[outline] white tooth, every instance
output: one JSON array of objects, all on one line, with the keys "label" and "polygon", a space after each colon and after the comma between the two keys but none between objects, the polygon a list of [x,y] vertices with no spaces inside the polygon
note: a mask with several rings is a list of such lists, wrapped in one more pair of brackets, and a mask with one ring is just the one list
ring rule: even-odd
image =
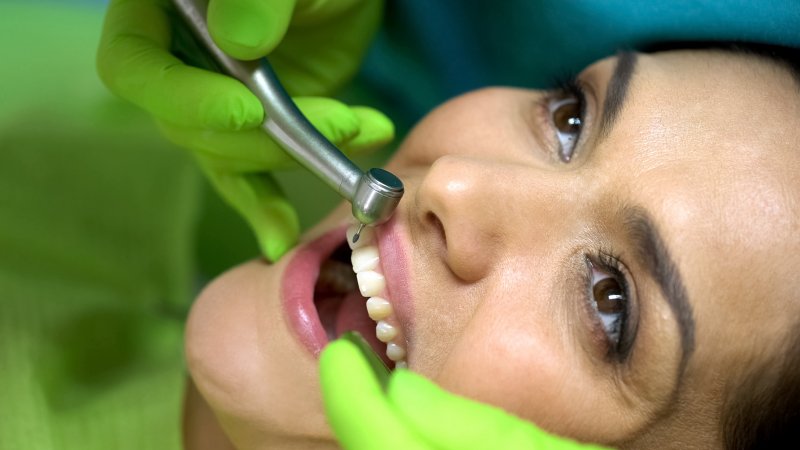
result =
[{"label": "white tooth", "polygon": [[375,321],[378,321],[386,318],[390,316],[393,312],[392,306],[386,299],[379,297],[372,297],[367,300],[366,305],[369,317]]},{"label": "white tooth", "polygon": [[353,224],[347,228],[346,234],[347,238],[347,242],[351,249],[354,249],[373,244],[375,241],[374,228],[368,226],[363,228],[359,236],[359,240],[355,243],[353,243],[353,237],[361,224]]},{"label": "white tooth", "polygon": [[395,362],[395,369],[407,369],[408,367],[408,363],[404,360],[399,361]]},{"label": "white tooth", "polygon": [[393,342],[389,342],[386,346],[386,355],[393,361],[400,361],[406,358],[406,350],[400,345]]},{"label": "white tooth", "polygon": [[351,260],[354,272],[358,273],[363,271],[376,269],[379,265],[380,260],[379,256],[378,247],[374,245],[370,245],[357,248],[352,251]]},{"label": "white tooth", "polygon": [[383,275],[374,271],[364,271],[356,274],[358,285],[362,296],[367,297],[375,296],[381,294],[385,287],[385,279]]},{"label": "white tooth", "polygon": [[378,339],[383,342],[386,343],[390,341],[397,336],[397,329],[393,326],[385,321],[382,320],[377,323],[376,328],[376,334]]},{"label": "white tooth", "polygon": [[405,349],[401,346],[393,342],[389,342],[387,346],[386,354],[389,359],[393,361],[399,361],[404,359],[406,355]]}]

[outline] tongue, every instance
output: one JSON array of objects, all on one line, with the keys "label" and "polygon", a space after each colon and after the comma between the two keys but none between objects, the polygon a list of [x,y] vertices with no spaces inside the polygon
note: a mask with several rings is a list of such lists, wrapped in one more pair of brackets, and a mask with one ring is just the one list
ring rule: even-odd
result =
[{"label": "tongue", "polygon": [[393,363],[385,356],[386,345],[378,340],[375,331],[375,322],[368,316],[365,304],[367,300],[357,292],[353,292],[346,295],[342,300],[336,320],[336,334],[339,336],[348,331],[356,331],[365,339],[376,353],[384,362],[387,366],[392,367]]}]

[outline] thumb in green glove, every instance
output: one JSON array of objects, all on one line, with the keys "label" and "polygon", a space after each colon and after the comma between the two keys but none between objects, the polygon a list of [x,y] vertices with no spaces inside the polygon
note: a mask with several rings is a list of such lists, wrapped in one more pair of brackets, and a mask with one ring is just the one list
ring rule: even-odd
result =
[{"label": "thumb in green glove", "polygon": [[583,444],[547,433],[534,425],[496,408],[448,393],[426,379],[407,370],[399,369],[389,375],[380,365],[373,351],[358,336],[348,335],[328,345],[320,356],[321,382],[326,413],[333,430],[343,447],[348,450],[385,449],[457,449],[461,450],[530,448],[535,449],[574,450],[603,449],[598,446]]},{"label": "thumb in green glove", "polygon": [[[256,234],[262,251],[269,260],[276,260],[295,243],[299,230],[296,214],[268,173],[291,164],[283,151],[258,128],[264,117],[263,109],[256,97],[235,79],[185,64],[171,53],[172,35],[170,20],[171,3],[167,0],[112,0],[109,5],[97,57],[98,73],[111,91],[141,107],[154,116],[167,137],[180,146],[192,150],[212,183],[224,198],[244,217]],[[379,22],[382,2],[366,0],[322,1],[300,0],[212,0],[208,10],[209,30],[223,50],[238,58],[253,59],[269,53],[271,62],[287,90],[294,95],[328,95],[354,73]],[[330,99],[298,96],[295,101],[306,116],[333,143],[351,154],[379,147],[393,138],[393,126],[387,118],[375,110],[348,106]]]},{"label": "thumb in green glove", "polygon": [[[272,261],[276,260],[293,246],[298,235],[299,225],[294,209],[282,193],[279,186],[268,173],[274,170],[291,167],[294,163],[286,153],[261,129],[232,131],[199,130],[160,122],[160,128],[169,139],[180,146],[192,150],[204,172],[217,191],[247,222],[255,234],[263,255]],[[336,146],[351,156],[382,146],[393,137],[393,125],[384,115],[372,109],[363,107],[349,107],[333,99],[308,97],[294,98],[298,106],[320,132]]]}]

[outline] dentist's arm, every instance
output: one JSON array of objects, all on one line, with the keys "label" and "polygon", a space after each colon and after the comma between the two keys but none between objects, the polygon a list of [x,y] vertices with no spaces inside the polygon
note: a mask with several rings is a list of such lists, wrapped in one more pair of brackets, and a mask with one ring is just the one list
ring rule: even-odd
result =
[{"label": "dentist's arm", "polygon": [[356,338],[348,337],[330,343],[322,353],[320,361],[321,381],[327,417],[342,447],[348,450],[387,449],[429,449],[456,450],[503,449],[601,450],[599,446],[583,444],[550,434],[529,423],[496,408],[448,393],[426,379],[407,370],[397,370],[390,375],[382,368],[371,350],[363,348]]},{"label": "dentist's arm", "polygon": [[[264,112],[257,98],[242,84],[233,78],[188,65],[170,52],[173,42],[171,20],[177,20],[169,0],[112,0],[109,6],[97,55],[97,67],[101,78],[111,91],[144,109],[154,117],[167,137],[178,145],[191,150],[216,189],[244,217],[256,234],[263,254],[270,260],[276,260],[294,244],[299,228],[295,212],[269,174],[272,170],[291,166],[290,158],[258,127],[264,119]],[[393,125],[382,113],[369,108],[351,107],[330,98],[317,97],[330,95],[353,75],[381,18],[382,1],[368,0],[211,0],[208,12],[208,28],[219,47],[238,59],[254,59],[267,55],[283,83],[302,111],[325,136],[346,153],[353,154],[382,146],[393,137]]]}]

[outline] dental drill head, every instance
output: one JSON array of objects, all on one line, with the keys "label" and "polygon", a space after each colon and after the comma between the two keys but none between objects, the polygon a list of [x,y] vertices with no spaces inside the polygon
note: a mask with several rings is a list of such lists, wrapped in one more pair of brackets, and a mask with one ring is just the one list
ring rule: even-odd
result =
[{"label": "dental drill head", "polygon": [[361,224],[352,241],[357,241],[363,227],[379,225],[387,221],[394,211],[404,192],[403,183],[393,174],[382,169],[374,168],[364,173],[329,141],[317,131],[295,105],[281,84],[266,58],[256,61],[242,61],[231,58],[217,47],[210,35],[206,21],[207,0],[173,0],[177,9],[195,37],[220,70],[244,83],[260,100],[267,117],[262,127],[289,155],[352,204],[352,214]]},{"label": "dental drill head", "polygon": [[365,225],[376,225],[386,222],[392,214],[404,192],[403,184],[395,175],[382,169],[374,168],[368,171],[362,176],[352,200],[352,215],[362,224],[353,237],[353,243],[357,242],[361,231]]}]

